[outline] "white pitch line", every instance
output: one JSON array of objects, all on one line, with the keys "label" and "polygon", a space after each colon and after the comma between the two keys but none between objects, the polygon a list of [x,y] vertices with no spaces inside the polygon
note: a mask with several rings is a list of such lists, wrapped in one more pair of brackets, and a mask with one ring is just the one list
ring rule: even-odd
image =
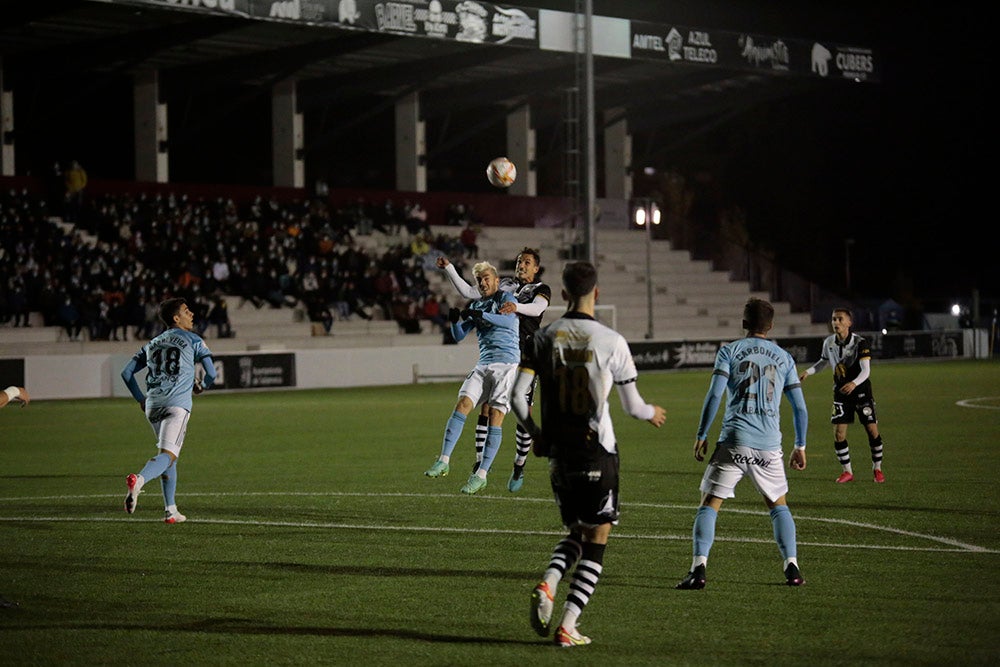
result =
[{"label": "white pitch line", "polygon": [[[293,522],[257,520],[191,519],[192,523],[278,527],[313,528],[348,530],[374,530],[420,532],[532,535],[543,536],[561,535],[564,531],[540,531],[473,528],[373,525],[318,522]],[[880,531],[941,543],[953,548],[798,542],[800,546],[956,553],[1000,553],[1000,551],[966,543],[943,537],[850,520],[796,515],[795,519],[845,525],[869,530]],[[184,496],[222,497],[285,496],[312,497],[352,497],[455,498],[454,494],[335,492],[191,492]],[[117,495],[91,494],[0,498],[0,501],[19,501],[117,498]],[[79,521],[81,517],[0,516],[0,522],[62,522]],[[615,533],[616,538],[627,539],[668,541],[674,540],[689,541],[690,535],[670,535]],[[492,500],[541,503],[552,503],[551,499],[495,496],[475,496],[475,500]],[[645,503],[629,503],[628,506],[655,509],[692,510],[692,505]],[[757,538],[736,538],[717,536],[716,541],[770,544],[772,540]],[[87,517],[87,521],[120,522],[136,522],[131,517]],[[767,512],[728,507],[726,512],[765,516]]]},{"label": "white pitch line", "polygon": [[1000,397],[980,397],[976,398],[964,399],[956,402],[956,405],[963,407],[985,409],[1000,410],[1000,405],[978,405],[977,402],[986,401],[993,401],[1000,402]]}]

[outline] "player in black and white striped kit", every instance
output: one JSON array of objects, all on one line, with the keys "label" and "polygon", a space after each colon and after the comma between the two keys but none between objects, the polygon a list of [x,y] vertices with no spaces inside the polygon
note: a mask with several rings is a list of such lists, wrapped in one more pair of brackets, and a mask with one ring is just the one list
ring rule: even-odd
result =
[{"label": "player in black and white striped kit", "polygon": [[834,371],[833,404],[831,421],[834,429],[834,444],[837,457],[842,466],[842,472],[836,483],[846,483],[854,480],[847,438],[847,425],[855,422],[855,413],[867,432],[873,467],[873,480],[877,483],[884,483],[885,477],[882,471],[883,443],[879,431],[870,375],[870,344],[865,338],[851,331],[854,316],[848,308],[839,307],[832,310],[831,325],[834,332],[824,340],[820,359],[799,375],[801,382],[829,364]]},{"label": "player in black and white striped kit", "polygon": [[[540,326],[543,315],[551,300],[551,288],[540,280],[542,270],[538,249],[524,247],[516,257],[515,275],[502,277],[500,283],[500,290],[512,293],[516,300],[516,304],[506,304],[504,312],[517,312],[519,323],[520,346],[522,350]],[[516,428],[516,451],[512,473],[508,481],[508,490],[515,493],[522,488],[524,479],[524,467],[533,442],[530,436],[519,423]],[[480,298],[478,290],[460,277],[452,264],[444,257],[437,259],[437,266],[445,270],[451,282],[462,296],[469,299]],[[488,426],[488,417],[481,413],[476,426],[476,453],[477,465],[482,458]],[[528,405],[532,405],[535,387],[532,383],[527,395]]]}]

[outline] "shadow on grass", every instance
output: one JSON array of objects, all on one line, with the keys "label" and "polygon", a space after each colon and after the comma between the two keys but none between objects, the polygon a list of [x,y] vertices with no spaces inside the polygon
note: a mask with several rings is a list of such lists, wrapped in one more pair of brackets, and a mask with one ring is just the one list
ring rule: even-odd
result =
[{"label": "shadow on grass", "polygon": [[396,577],[485,577],[512,581],[533,582],[537,576],[537,572],[513,571],[488,571],[472,569],[467,570],[455,569],[401,567],[364,566],[313,564],[286,562],[263,562],[241,561],[228,562],[224,561],[203,561],[203,565],[213,567],[260,568],[325,575]]},{"label": "shadow on grass", "polygon": [[36,630],[69,631],[89,630],[123,632],[175,632],[208,633],[223,635],[297,636],[381,638],[416,640],[434,643],[495,645],[521,645],[528,646],[551,643],[536,639],[527,640],[496,637],[466,636],[401,629],[300,626],[278,626],[261,624],[250,619],[227,618],[201,620],[171,625],[165,624],[134,625],[118,624],[86,623],[26,624],[16,626],[17,631]]}]

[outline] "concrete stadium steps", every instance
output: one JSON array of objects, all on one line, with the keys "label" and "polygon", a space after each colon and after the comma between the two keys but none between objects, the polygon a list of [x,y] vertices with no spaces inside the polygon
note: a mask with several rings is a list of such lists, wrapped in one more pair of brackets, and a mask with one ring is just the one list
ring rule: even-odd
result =
[{"label": "concrete stadium steps", "polygon": [[[651,276],[653,288],[653,331],[655,339],[732,339],[743,335],[741,316],[745,301],[751,297],[770,299],[768,292],[751,291],[747,282],[731,281],[727,271],[715,271],[709,261],[691,259],[689,252],[674,249],[668,240],[657,239],[650,242]],[[600,273],[601,304],[615,306],[617,327],[629,340],[643,340],[648,330],[646,256],[648,240],[644,233],[636,231],[597,229],[595,259]],[[552,229],[486,228],[480,236],[480,256],[496,263],[512,258],[526,245],[542,249],[543,264],[547,269],[546,280],[556,291],[553,306],[558,304],[558,277],[567,261],[558,255],[566,246],[564,231]],[[788,302],[775,302],[776,321],[773,336],[827,334],[826,324],[813,325],[809,313],[792,313]],[[448,282],[438,279],[445,295],[455,295]],[[554,317],[546,317],[543,322],[550,322]]]},{"label": "concrete stadium steps", "polygon": [[[353,348],[442,345],[443,335],[425,326],[425,334],[401,334],[393,321],[392,328],[359,326],[363,321],[356,324],[352,322],[336,322],[331,335],[313,335],[311,326],[283,326],[248,329],[245,334],[238,331],[235,338],[222,339],[215,337],[214,327],[205,332],[205,342],[215,354],[254,351],[278,351],[298,349]],[[68,341],[60,327],[33,327],[26,329],[0,328],[0,356],[111,354],[133,355],[146,341],[131,338],[126,341]],[[7,335],[18,331],[18,335]]]}]

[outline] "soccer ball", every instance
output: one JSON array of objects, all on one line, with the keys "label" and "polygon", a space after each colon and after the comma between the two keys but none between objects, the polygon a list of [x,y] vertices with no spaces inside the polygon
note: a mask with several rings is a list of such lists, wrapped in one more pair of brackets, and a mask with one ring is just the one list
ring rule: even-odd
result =
[{"label": "soccer ball", "polygon": [[516,166],[506,157],[497,157],[488,164],[486,171],[487,178],[491,184],[497,187],[504,188],[509,187],[516,180]]}]

